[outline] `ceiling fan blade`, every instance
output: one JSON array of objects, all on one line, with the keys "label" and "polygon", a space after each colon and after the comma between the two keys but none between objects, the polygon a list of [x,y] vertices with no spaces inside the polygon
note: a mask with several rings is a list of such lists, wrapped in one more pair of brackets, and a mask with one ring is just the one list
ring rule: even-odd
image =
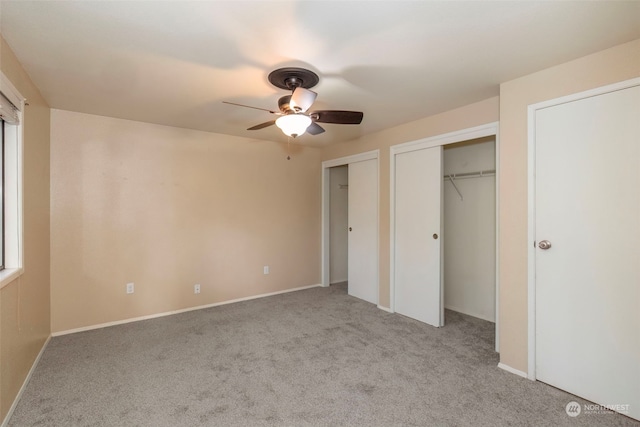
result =
[{"label": "ceiling fan blade", "polygon": [[255,107],[247,105],[236,103],[226,101],[222,101],[223,103],[237,106],[255,109],[270,112],[268,113],[280,115],[282,114],[279,112],[258,107]]},{"label": "ceiling fan blade", "polygon": [[308,110],[314,102],[318,94],[302,87],[296,87],[292,94],[290,101],[290,107],[297,111],[304,112]]},{"label": "ceiling fan blade", "polygon": [[248,130],[258,130],[275,124],[275,120],[270,121],[266,122],[254,126],[247,129]]},{"label": "ceiling fan blade", "polygon": [[321,133],[325,132],[325,129],[321,127],[321,126],[314,122],[307,128],[306,132],[312,135],[317,135]]},{"label": "ceiling fan blade", "polygon": [[361,112],[350,111],[332,110],[322,110],[318,111],[313,111],[310,115],[314,121],[322,123],[347,124],[360,124],[363,118],[363,113]]}]

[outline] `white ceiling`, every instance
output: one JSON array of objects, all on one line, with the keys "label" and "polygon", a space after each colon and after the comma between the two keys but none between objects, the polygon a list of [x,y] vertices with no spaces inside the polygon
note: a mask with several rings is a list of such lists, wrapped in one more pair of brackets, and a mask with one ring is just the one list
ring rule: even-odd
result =
[{"label": "white ceiling", "polygon": [[287,93],[268,84],[267,74],[280,66],[303,66],[316,72],[322,80],[314,89],[319,95],[312,109],[336,109],[364,111],[364,120],[360,126],[326,124],[324,135],[302,135],[297,142],[312,145],[322,145],[350,139],[498,95],[500,83],[640,37],[640,2],[606,1],[586,2],[380,1],[0,1],[1,32],[51,107],[55,108],[260,139],[287,140],[275,126],[256,131],[245,131],[248,127],[275,118],[265,112],[222,104],[223,100],[276,110],[278,98]]}]

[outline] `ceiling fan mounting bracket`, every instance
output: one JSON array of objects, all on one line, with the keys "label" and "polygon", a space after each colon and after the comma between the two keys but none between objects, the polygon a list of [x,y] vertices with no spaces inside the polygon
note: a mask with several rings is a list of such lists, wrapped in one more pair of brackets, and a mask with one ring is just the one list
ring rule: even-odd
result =
[{"label": "ceiling fan mounting bracket", "polygon": [[311,88],[317,85],[319,81],[318,75],[311,71],[306,69],[295,67],[287,67],[273,70],[268,76],[269,82],[275,86],[282,89],[293,90],[297,87],[301,87],[307,89]]}]

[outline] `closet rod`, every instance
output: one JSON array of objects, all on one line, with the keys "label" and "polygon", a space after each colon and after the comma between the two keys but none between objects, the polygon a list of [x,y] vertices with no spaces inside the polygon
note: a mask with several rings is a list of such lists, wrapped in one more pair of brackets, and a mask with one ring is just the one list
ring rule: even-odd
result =
[{"label": "closet rod", "polygon": [[473,172],[453,174],[448,174],[443,176],[444,179],[449,178],[450,180],[454,179],[467,178],[481,177],[490,176],[494,176],[496,171],[494,170],[485,170],[483,171]]}]

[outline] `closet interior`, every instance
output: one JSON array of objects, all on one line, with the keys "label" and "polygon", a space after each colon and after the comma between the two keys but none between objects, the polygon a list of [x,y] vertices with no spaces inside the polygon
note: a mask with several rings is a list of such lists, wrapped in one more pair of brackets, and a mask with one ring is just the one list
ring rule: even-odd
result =
[{"label": "closet interior", "polygon": [[496,191],[495,136],[443,146],[443,227],[444,251],[443,255],[444,297],[444,308],[493,322],[496,320]]}]

